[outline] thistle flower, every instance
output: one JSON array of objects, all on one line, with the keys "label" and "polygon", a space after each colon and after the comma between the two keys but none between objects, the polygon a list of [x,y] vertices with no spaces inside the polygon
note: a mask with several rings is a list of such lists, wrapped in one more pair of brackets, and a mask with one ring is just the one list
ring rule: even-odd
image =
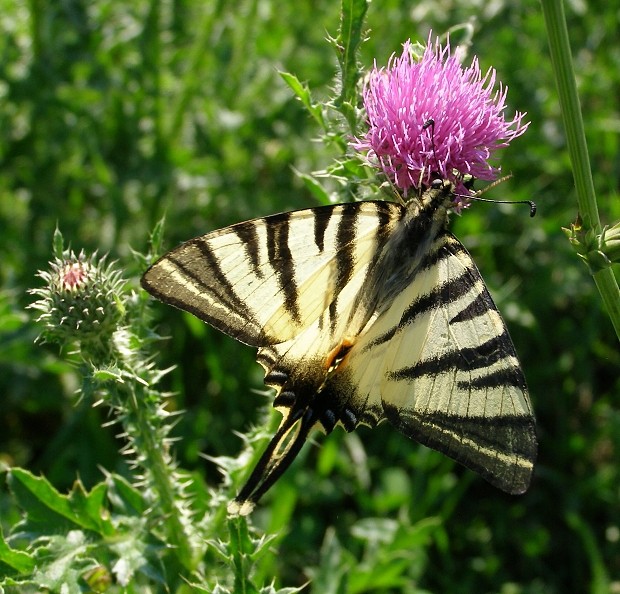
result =
[{"label": "thistle flower", "polygon": [[31,294],[37,295],[41,298],[28,307],[42,312],[37,321],[44,323],[44,328],[39,337],[42,341],[57,342],[61,344],[79,340],[83,355],[97,356],[108,350],[125,310],[122,300],[122,287],[124,283],[120,272],[113,269],[112,264],[105,266],[105,256],[98,259],[96,253],[89,257],[82,251],[78,256],[72,251],[59,249],[50,265],[50,271],[39,271],[39,276],[45,281],[46,286],[30,290]]},{"label": "thistle flower", "polygon": [[462,182],[465,175],[484,180],[496,180],[499,169],[488,164],[497,149],[507,146],[511,140],[524,133],[530,123],[521,123],[525,113],[517,112],[510,122],[505,122],[504,115],[507,88],[500,82],[498,91],[493,92],[497,73],[491,68],[483,78],[476,56],[468,68],[463,68],[458,59],[458,52],[451,54],[449,42],[444,48],[436,39],[434,49],[429,35],[428,45],[419,61],[414,54],[410,41],[405,42],[402,56],[391,55],[387,68],[377,69],[376,64],[371,72],[363,93],[368,130],[361,138],[355,138],[351,146],[360,151],[367,151],[367,162],[384,170],[385,174],[406,196],[412,187],[417,190],[426,189],[437,175],[455,183],[457,194],[470,194]]}]

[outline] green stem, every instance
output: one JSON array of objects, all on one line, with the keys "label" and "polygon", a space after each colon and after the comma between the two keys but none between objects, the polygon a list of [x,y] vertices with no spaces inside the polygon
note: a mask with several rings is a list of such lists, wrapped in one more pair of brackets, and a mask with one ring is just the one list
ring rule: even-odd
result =
[{"label": "green stem", "polygon": [[573,512],[566,513],[566,520],[568,525],[579,534],[584,548],[590,563],[591,571],[592,575],[590,589],[590,594],[608,594],[611,592],[609,576],[594,534],[591,527],[577,514]]},{"label": "green stem", "polygon": [[[583,122],[573,66],[562,0],[541,0],[548,36],[552,63],[556,81],[569,152],[575,181],[579,209],[585,228],[592,228],[597,235],[601,233],[601,226],[590,166]],[[620,340],[620,292],[611,267],[592,275],[604,302],[617,335]]]},{"label": "green stem", "polygon": [[234,587],[233,594],[260,594],[250,579],[251,566],[250,551],[246,549],[249,541],[247,521],[245,517],[238,517],[228,520],[229,538],[229,551],[231,555],[234,575]]},{"label": "green stem", "polygon": [[[152,477],[154,489],[159,498],[157,509],[161,514],[170,543],[175,547],[175,553],[180,563],[187,569],[191,571],[196,570],[196,561],[194,551],[184,526],[179,516],[180,512],[175,502],[175,491],[169,463],[164,444],[157,441],[157,437],[160,433],[151,421],[152,415],[144,404],[149,397],[144,388],[138,385],[134,391],[130,388],[125,390],[124,394],[117,394],[124,404],[131,409],[135,423],[135,430],[138,434],[133,445],[147,459],[140,463]],[[126,431],[128,423],[124,421]]]}]

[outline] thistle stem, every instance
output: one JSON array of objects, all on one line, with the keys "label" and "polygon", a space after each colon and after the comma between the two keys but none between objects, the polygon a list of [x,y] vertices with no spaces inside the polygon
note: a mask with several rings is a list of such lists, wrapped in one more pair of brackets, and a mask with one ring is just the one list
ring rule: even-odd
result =
[{"label": "thistle stem", "polygon": [[134,389],[126,384],[119,391],[116,384],[111,390],[123,408],[129,412],[122,420],[125,431],[130,435],[132,444],[136,451],[138,461],[152,479],[154,489],[158,497],[157,509],[163,519],[168,540],[175,548],[175,554],[180,563],[191,572],[196,569],[196,555],[180,516],[180,511],[175,503],[175,491],[171,474],[172,470],[165,444],[158,442],[157,437],[162,433],[153,424],[153,414],[145,403],[149,397],[147,390],[139,384]]}]

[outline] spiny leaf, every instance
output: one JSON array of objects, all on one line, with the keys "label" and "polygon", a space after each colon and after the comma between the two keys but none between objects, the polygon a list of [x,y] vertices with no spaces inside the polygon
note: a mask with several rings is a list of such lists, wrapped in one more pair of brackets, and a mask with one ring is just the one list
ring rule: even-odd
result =
[{"label": "spiny leaf", "polygon": [[101,366],[93,370],[92,376],[97,382],[104,383],[108,381],[123,382],[122,374],[120,369],[115,366]]},{"label": "spiny leaf", "polygon": [[40,588],[45,588],[53,592],[60,592],[68,594],[82,594],[84,585],[83,576],[99,565],[94,559],[86,556],[91,546],[84,532],[77,530],[71,530],[65,535],[48,537],[46,546],[37,549],[37,568],[31,580]]},{"label": "spiny leaf", "polygon": [[163,235],[165,220],[165,216],[163,216],[156,224],[151,235],[150,244],[151,242],[151,248],[149,254],[152,260],[155,260],[161,254],[162,250],[163,239]]},{"label": "spiny leaf", "polygon": [[117,474],[111,473],[106,476],[106,481],[108,485],[108,496],[114,507],[126,515],[135,516],[141,516],[146,512],[148,505],[144,500],[143,496],[139,490],[134,487],[124,478]]},{"label": "spiny leaf", "polygon": [[[19,468],[14,468],[9,471],[8,480],[9,486],[21,508],[26,512],[27,520],[31,523],[47,525],[65,530],[78,527],[91,530],[101,535],[110,536],[114,534],[115,530],[109,519],[107,510],[103,506],[106,490],[105,482],[96,485],[90,493],[86,492],[81,482],[77,479],[69,496],[62,495],[43,477],[37,477],[26,470]],[[29,523],[29,529],[34,527]]]},{"label": "spiny leaf", "polygon": [[21,574],[26,574],[31,572],[35,566],[35,561],[29,553],[12,549],[8,545],[4,539],[1,526],[0,527],[0,562],[5,564]]},{"label": "spiny leaf", "polygon": [[64,242],[62,234],[59,229],[57,222],[56,228],[54,232],[53,239],[53,252],[56,258],[62,259],[63,255],[64,247]]},{"label": "spiny leaf", "polygon": [[112,572],[120,585],[127,586],[132,580],[136,572],[140,572],[161,585],[166,583],[157,554],[164,547],[163,543],[155,539],[155,537],[138,526],[134,526],[134,531],[125,531],[122,538],[120,537],[110,545],[110,549],[118,555],[118,559],[112,568]]}]

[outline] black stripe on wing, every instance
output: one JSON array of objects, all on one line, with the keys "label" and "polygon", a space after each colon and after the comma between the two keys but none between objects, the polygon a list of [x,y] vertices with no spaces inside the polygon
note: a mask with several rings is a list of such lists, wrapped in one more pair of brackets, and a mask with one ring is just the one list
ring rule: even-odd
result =
[{"label": "black stripe on wing", "polygon": [[[179,252],[173,251],[158,261],[146,272],[141,281],[142,286],[152,295],[164,302],[186,311],[224,331],[234,337],[243,336],[244,331],[240,329],[246,326],[258,327],[257,322],[251,314],[243,300],[238,297],[232,285],[222,272],[217,258],[202,238],[198,238],[183,245],[183,254],[189,254],[193,248],[199,251],[203,259],[183,257]],[[207,298],[220,303],[234,313],[244,324],[229,325],[213,316],[209,315],[209,311],[201,300]],[[170,267],[184,279],[184,283],[166,280],[171,274]],[[194,291],[188,290],[185,285],[192,286]]]},{"label": "black stripe on wing", "polygon": [[291,213],[282,213],[277,215],[270,216],[266,222],[267,238],[267,252],[269,260],[278,280],[278,284],[284,296],[284,304],[287,312],[296,323],[300,325],[301,317],[298,305],[298,288],[295,278],[295,268],[288,242],[290,225]]},{"label": "black stripe on wing", "polygon": [[264,277],[263,272],[260,267],[260,240],[256,230],[256,223],[252,221],[231,226],[231,229],[237,236],[247,255],[248,259],[251,263],[254,274],[260,279]]},{"label": "black stripe on wing", "polygon": [[[176,259],[174,253],[170,254],[168,259],[176,264],[187,276],[191,278],[196,285],[201,287],[209,293],[213,293],[218,297],[219,301],[232,310],[243,319],[251,320],[246,315],[248,309],[243,299],[238,296],[234,287],[222,270],[218,259],[209,246],[207,240],[197,239],[194,244],[198,249],[209,267],[205,267],[203,263],[195,270],[179,259]],[[214,279],[217,286],[208,285]],[[220,287],[224,290],[222,291],[217,289]]]},{"label": "black stripe on wing", "polygon": [[486,291],[483,291],[466,307],[449,320],[449,324],[453,324],[461,322],[470,321],[477,317],[485,315],[489,310],[498,311],[494,303]]},{"label": "black stripe on wing", "polygon": [[[390,341],[399,330],[412,323],[420,316],[432,310],[437,309],[455,301],[469,292],[473,286],[480,278],[476,268],[471,267],[465,269],[461,274],[434,288],[430,293],[417,296],[405,311],[398,324],[391,328],[368,344],[365,348],[365,352],[376,346]],[[444,234],[437,239],[422,259],[411,280],[413,284],[417,275],[423,273],[440,264],[445,260],[461,253],[468,254],[463,245],[450,234]],[[491,301],[492,309],[496,308]],[[403,285],[405,289],[407,285]]]},{"label": "black stripe on wing", "polygon": [[355,241],[357,234],[357,226],[358,218],[362,202],[356,203],[349,203],[343,206],[343,216],[340,220],[338,225],[336,237],[336,251],[337,255],[336,264],[337,273],[334,290],[335,298],[329,306],[329,310],[330,326],[333,332],[337,322],[337,308],[338,296],[342,290],[350,280],[355,264]]},{"label": "black stripe on wing", "polygon": [[478,417],[470,417],[439,412],[421,412],[409,410],[401,410],[384,402],[386,416],[392,425],[405,435],[448,456],[479,474],[493,485],[511,494],[521,494],[529,487],[536,455],[535,423],[533,416],[521,415],[509,415]]},{"label": "black stripe on wing", "polygon": [[495,370],[479,377],[471,379],[467,381],[461,380],[457,381],[457,388],[464,391],[477,390],[484,390],[509,386],[518,388],[525,392],[526,384],[524,375],[519,367],[512,365],[511,366]]},{"label": "black stripe on wing", "polygon": [[324,209],[318,208],[313,211],[314,219],[314,241],[320,252],[325,251],[325,246],[324,242],[325,238],[325,233],[332,217],[333,209]]},{"label": "black stripe on wing", "polygon": [[404,312],[399,324],[399,328],[403,328],[408,325],[413,323],[418,317],[430,311],[444,307],[465,295],[472,289],[472,280],[468,270],[464,270],[462,274],[456,277],[452,278],[436,287],[430,293],[420,296],[413,302],[409,306]]},{"label": "black stripe on wing", "polygon": [[[417,379],[434,376],[454,370],[461,371],[470,371],[487,368],[513,355],[514,350],[508,334],[506,330],[501,334],[475,347],[466,347],[451,351],[438,356],[421,361],[411,366],[387,373],[388,380],[412,382]],[[515,372],[505,374],[505,383],[496,385],[512,385],[520,387],[524,386],[525,382],[519,368],[513,362],[506,362]],[[474,380],[468,384],[473,388],[477,387]],[[481,381],[480,388],[486,387]]]},{"label": "black stripe on wing", "polygon": [[448,304],[467,294],[472,288],[471,276],[467,270],[459,276],[454,278],[449,281],[438,286],[428,294],[422,295],[412,302],[402,316],[398,324],[394,326],[371,342],[365,347],[364,351],[367,351],[375,346],[385,343],[392,339],[396,333],[415,321],[416,318],[432,310],[435,310]]}]

